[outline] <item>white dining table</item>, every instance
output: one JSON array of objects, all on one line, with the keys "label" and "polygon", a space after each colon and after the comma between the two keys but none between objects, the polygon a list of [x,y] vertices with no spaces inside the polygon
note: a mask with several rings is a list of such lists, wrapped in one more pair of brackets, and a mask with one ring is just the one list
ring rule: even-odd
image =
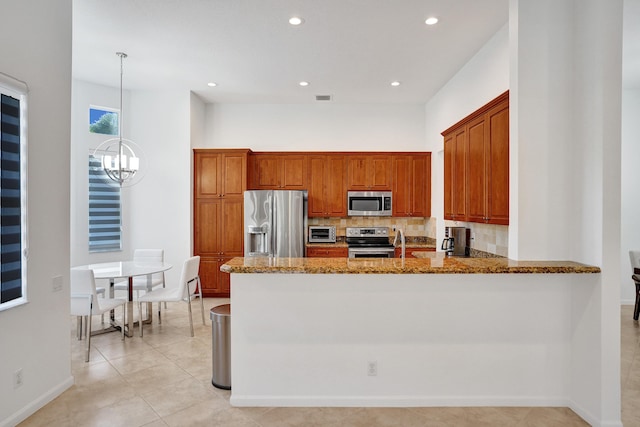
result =
[{"label": "white dining table", "polygon": [[[118,261],[120,262],[111,262],[90,264],[76,267],[73,267],[77,269],[89,269],[93,270],[95,279],[105,279],[109,280],[109,294],[113,298],[113,287],[117,279],[128,279],[128,284],[127,323],[125,333],[130,338],[133,334],[134,327],[133,314],[133,278],[139,276],[147,276],[147,284],[151,284],[153,274],[163,272],[173,268],[170,263],[162,262]],[[151,311],[147,310],[149,314],[147,322],[151,323]],[[112,313],[112,325],[116,325]]]}]

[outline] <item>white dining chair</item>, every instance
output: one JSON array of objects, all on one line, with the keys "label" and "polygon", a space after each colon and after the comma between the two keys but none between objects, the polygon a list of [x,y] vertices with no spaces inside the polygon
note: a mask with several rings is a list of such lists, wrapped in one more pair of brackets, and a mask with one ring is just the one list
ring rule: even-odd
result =
[{"label": "white dining chair", "polygon": [[[184,262],[178,286],[159,289],[148,292],[138,298],[138,303],[140,318],[142,318],[142,307],[143,303],[151,303],[158,302],[158,312],[159,322],[161,325],[161,302],[178,302],[182,301],[187,303],[190,323],[190,331],[192,338],[194,334],[191,301],[197,295],[200,299],[201,305],[202,323],[205,324],[204,311],[204,305],[201,292],[201,287],[199,275],[200,256],[195,256],[189,258]],[[141,338],[143,335],[143,331],[142,322],[139,322]]]},{"label": "white dining chair", "polygon": [[84,322],[85,338],[87,343],[86,356],[86,362],[89,362],[91,339],[91,320],[93,315],[101,315],[118,307],[122,306],[122,329],[121,327],[122,338],[124,341],[125,313],[124,305],[128,302],[124,299],[108,298],[98,298],[93,270],[80,268],[76,269],[72,268],[70,276],[70,314],[77,317],[78,325],[78,340],[82,339],[82,325]]}]

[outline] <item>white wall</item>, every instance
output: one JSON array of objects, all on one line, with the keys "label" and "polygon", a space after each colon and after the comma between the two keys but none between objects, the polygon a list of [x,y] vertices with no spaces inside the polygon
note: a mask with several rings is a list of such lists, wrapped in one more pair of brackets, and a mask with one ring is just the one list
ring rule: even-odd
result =
[{"label": "white wall", "polygon": [[505,24],[476,54],[426,105],[425,112],[425,127],[426,151],[432,151],[432,217],[437,218],[437,241],[444,237],[444,172],[443,137],[440,133],[502,93],[509,89],[509,27]]},{"label": "white wall", "polygon": [[128,127],[131,131],[130,138],[141,146],[148,161],[148,169],[142,181],[126,190],[129,194],[129,216],[125,223],[129,230],[132,248],[163,248],[165,252],[165,260],[174,266],[164,275],[170,284],[178,281],[183,261],[192,254],[191,233],[192,205],[191,200],[191,171],[192,167],[191,144],[191,94],[187,91],[133,91],[131,95],[130,105],[131,117]]},{"label": "white wall", "polygon": [[425,151],[424,136],[424,105],[390,104],[351,104],[318,103],[290,105],[260,104],[207,104],[207,127],[205,147],[249,148],[258,151]]},{"label": "white wall", "polygon": [[[1,0],[0,4],[3,20],[0,30],[0,70],[28,83],[29,88],[28,133],[28,207],[29,247],[27,304],[0,312],[0,425],[14,425],[38,409],[72,384],[70,368],[69,299],[69,180],[71,85],[71,28],[72,6],[70,0],[51,2],[32,0],[17,1]],[[23,368],[24,384],[17,389],[13,389],[13,374],[18,368]],[[63,291],[52,292],[52,277],[63,275]]]},{"label": "white wall", "polygon": [[[620,136],[622,13],[622,0],[541,0],[536,2],[510,0],[511,44],[511,166],[512,188],[509,256],[518,259],[569,259],[601,266],[601,285],[588,295],[575,295],[586,299],[599,316],[586,333],[597,337],[604,352],[597,352],[588,363],[572,364],[571,374],[575,386],[571,391],[572,400],[579,406],[591,406],[598,401],[601,413],[593,414],[607,425],[619,425],[620,415],[619,371],[620,321]],[[580,386],[579,377],[588,365],[600,371],[601,394]],[[575,330],[576,338],[586,332]]]},{"label": "white wall", "polygon": [[621,181],[622,203],[621,240],[621,300],[623,304],[635,304],[635,286],[630,277],[632,271],[628,255],[629,250],[640,250],[640,166],[640,119],[640,89],[630,90],[623,91],[622,97],[622,148]]}]

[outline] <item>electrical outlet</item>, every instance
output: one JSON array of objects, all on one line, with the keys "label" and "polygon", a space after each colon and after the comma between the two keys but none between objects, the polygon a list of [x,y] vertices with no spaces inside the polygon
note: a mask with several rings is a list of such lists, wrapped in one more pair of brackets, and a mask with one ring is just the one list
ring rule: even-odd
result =
[{"label": "electrical outlet", "polygon": [[63,277],[61,276],[54,276],[52,279],[52,288],[53,292],[57,292],[62,290],[63,286]]},{"label": "electrical outlet", "polygon": [[367,367],[367,375],[370,376],[377,376],[377,361],[369,361]]},{"label": "electrical outlet", "polygon": [[21,368],[14,372],[14,389],[19,387],[22,386],[23,382],[23,369]]}]

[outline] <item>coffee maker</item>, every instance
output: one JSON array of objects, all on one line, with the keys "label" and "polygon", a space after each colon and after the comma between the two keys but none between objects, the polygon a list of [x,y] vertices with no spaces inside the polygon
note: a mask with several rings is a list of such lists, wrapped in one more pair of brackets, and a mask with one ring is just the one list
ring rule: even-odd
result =
[{"label": "coffee maker", "polygon": [[445,239],[443,240],[441,249],[444,250],[447,256],[453,256],[466,257],[470,256],[471,232],[470,228],[460,227],[445,227]]}]

